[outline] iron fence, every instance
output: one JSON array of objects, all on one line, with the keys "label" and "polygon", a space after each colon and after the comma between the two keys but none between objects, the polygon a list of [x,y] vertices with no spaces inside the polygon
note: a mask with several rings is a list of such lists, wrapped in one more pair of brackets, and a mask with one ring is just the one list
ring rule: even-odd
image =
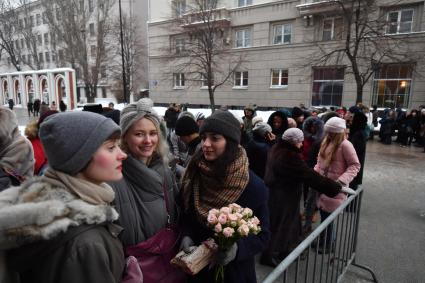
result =
[{"label": "iron fence", "polygon": [[377,278],[372,269],[356,262],[356,254],[361,204],[363,192],[363,188],[359,187],[355,195],[351,196],[329,216],[282,261],[265,279],[262,283],[269,283],[276,282],[280,279],[283,282],[340,282],[349,267],[352,266],[368,271],[371,275],[374,282],[378,282]]}]

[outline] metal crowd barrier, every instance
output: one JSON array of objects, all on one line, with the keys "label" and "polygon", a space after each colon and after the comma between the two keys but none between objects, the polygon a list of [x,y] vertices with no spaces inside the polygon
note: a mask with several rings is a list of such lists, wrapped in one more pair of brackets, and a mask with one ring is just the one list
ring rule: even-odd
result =
[{"label": "metal crowd barrier", "polygon": [[[356,263],[356,252],[358,236],[359,220],[363,188],[359,186],[356,194],[351,196],[327,218],[278,265],[265,279],[262,283],[270,283],[275,282],[280,279],[284,282],[340,282],[351,265],[367,271],[371,274],[373,281],[377,283],[378,281],[376,276],[371,268]],[[333,225],[333,230],[331,238],[331,244],[326,243],[328,231],[331,224]],[[329,245],[329,250],[325,249]]]}]

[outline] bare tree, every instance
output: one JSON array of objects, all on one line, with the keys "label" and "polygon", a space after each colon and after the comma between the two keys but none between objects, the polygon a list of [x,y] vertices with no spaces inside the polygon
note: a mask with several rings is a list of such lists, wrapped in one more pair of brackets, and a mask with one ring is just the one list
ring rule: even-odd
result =
[{"label": "bare tree", "polygon": [[15,67],[17,71],[21,71],[20,58],[21,57],[19,47],[18,48],[19,42],[17,37],[18,35],[18,19],[15,8],[12,2],[8,0],[2,0],[0,3],[0,52],[0,58],[2,52],[8,55],[11,64]]},{"label": "bare tree", "polygon": [[390,24],[387,20],[387,16],[384,10],[377,5],[376,0],[355,0],[351,1],[337,0],[332,3],[339,8],[339,14],[342,18],[342,23],[334,23],[336,26],[341,24],[341,28],[336,27],[333,35],[331,39],[340,39],[336,44],[329,44],[329,42],[317,42],[319,53],[314,53],[308,65],[312,65],[333,66],[348,63],[345,73],[351,73],[356,83],[356,103],[363,101],[363,89],[375,72],[384,63],[411,62],[416,59],[408,52],[408,44],[405,37],[395,36],[389,30]]},{"label": "bare tree", "polygon": [[[143,43],[141,35],[141,27],[135,19],[130,16],[124,14],[122,18],[123,40],[124,66],[124,70],[127,84],[126,89],[131,93],[136,94],[135,82],[142,80],[141,73],[140,71],[143,67],[143,58],[146,54],[146,47]],[[120,26],[119,17],[114,21],[113,28],[113,51],[111,54],[110,62],[108,70],[111,72],[111,77],[115,80],[114,94],[118,101],[124,101],[123,83],[122,70],[123,72],[122,63],[121,41],[120,30]]]},{"label": "bare tree", "polygon": [[215,111],[215,91],[221,86],[231,81],[236,70],[240,67],[243,62],[243,56],[241,52],[237,53],[232,52],[230,45],[230,22],[228,19],[227,10],[217,7],[218,0],[194,0],[192,6],[183,7],[181,1],[175,0],[173,3],[173,10],[178,24],[176,32],[182,34],[174,38],[171,47],[171,53],[176,54],[171,59],[174,68],[174,72],[182,72],[185,76],[185,81],[189,82],[202,82],[208,89],[211,110]]},{"label": "bare tree", "polygon": [[72,68],[79,70],[78,75],[84,82],[87,101],[92,102],[96,96],[100,76],[106,64],[109,48],[108,43],[111,30],[111,23],[110,12],[113,5],[113,0],[86,1],[74,0],[42,0],[50,30],[54,35],[54,48],[59,61],[70,64]]}]

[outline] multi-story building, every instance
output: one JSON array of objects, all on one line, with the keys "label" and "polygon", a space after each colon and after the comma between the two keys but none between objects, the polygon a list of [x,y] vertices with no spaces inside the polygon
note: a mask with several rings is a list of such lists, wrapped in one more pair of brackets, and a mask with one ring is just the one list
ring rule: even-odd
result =
[{"label": "multi-story building", "polygon": [[[63,42],[57,39],[49,21],[45,0],[36,0],[17,7],[13,11],[13,16],[17,19],[14,33],[10,43],[13,45],[13,52],[18,63],[14,65],[9,54],[3,49],[0,58],[0,74],[21,71],[27,71],[71,67],[76,70],[77,90],[77,97],[80,102],[86,102],[86,85],[83,77],[84,69],[78,62],[73,64],[69,61]],[[96,97],[113,97],[122,90],[121,59],[118,36],[119,32],[117,25],[119,17],[118,1],[108,2],[113,3],[109,11],[110,31],[108,36],[101,40],[110,41],[105,44],[107,53],[101,63],[96,65],[98,33],[102,31],[99,28],[99,7],[103,7],[99,0],[73,1],[86,9],[88,17],[82,26],[75,28],[69,27],[69,33],[76,32],[80,34],[74,38],[76,42],[82,38],[85,45],[75,45],[81,48],[78,52],[83,53],[85,48],[88,67],[86,76],[98,76],[96,87]],[[121,10],[126,23],[123,29],[128,28],[128,32],[124,31],[124,36],[128,36],[132,31],[138,30],[137,41],[139,45],[133,44],[130,48],[147,48],[143,46],[147,41],[147,19],[148,5],[147,1],[123,0]],[[147,51],[137,52],[138,59],[137,69],[131,69],[132,75],[131,90],[132,94],[138,94],[140,90],[148,89]],[[67,12],[56,9],[52,15],[56,21],[64,20],[65,15],[60,14]],[[49,97],[47,87],[41,90],[42,94],[40,98],[45,101]],[[0,26],[2,30],[9,29],[11,25],[6,26]],[[131,49],[124,52],[135,54]],[[129,23],[127,19],[131,19],[131,29]],[[74,12],[78,13],[77,8]]]},{"label": "multi-story building", "polygon": [[[341,3],[349,6],[350,0],[333,1],[293,0],[219,0],[216,6],[217,14],[213,20],[226,20],[229,31],[222,40],[228,45],[229,51],[234,54],[243,54],[244,61],[234,73],[229,83],[220,86],[215,92],[216,105],[242,106],[252,103],[265,107],[295,106],[302,103],[308,106],[332,105],[350,106],[358,102],[356,81],[349,61],[346,56],[325,62],[317,55],[331,52],[344,45],[347,32],[343,30],[345,25]],[[394,46],[393,55],[387,54],[384,61],[372,56],[359,60],[364,75],[371,75],[363,87],[362,103],[382,107],[399,107],[410,108],[425,104],[425,14],[423,1],[407,0],[392,2],[386,0],[362,1],[364,6],[374,2],[376,9],[370,15],[380,20],[381,25],[375,23],[375,29],[381,29],[380,34],[364,34],[363,37],[376,37],[376,49],[383,49],[384,39],[389,45],[386,50]],[[209,105],[208,92],[202,79],[189,82],[185,79],[185,73],[175,69],[176,64],[174,58],[182,57],[181,52],[184,48],[184,39],[189,40],[179,19],[195,12],[188,9],[196,0],[176,0],[172,6],[169,0],[151,0],[148,28],[149,44],[149,68],[150,96],[158,103],[178,102],[199,105]],[[373,47],[369,46],[369,54],[374,53]],[[361,65],[369,60],[369,66]],[[351,27],[355,31],[354,23]],[[203,0],[207,2],[216,0]]]}]

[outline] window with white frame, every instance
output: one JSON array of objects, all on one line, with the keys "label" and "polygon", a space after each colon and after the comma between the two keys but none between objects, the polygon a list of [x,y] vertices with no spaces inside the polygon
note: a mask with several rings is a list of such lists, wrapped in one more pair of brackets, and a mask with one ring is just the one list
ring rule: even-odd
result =
[{"label": "window with white frame", "polygon": [[236,43],[236,48],[240,48],[249,47],[251,46],[251,29],[249,28],[245,28],[247,29],[243,29],[237,30],[235,35],[236,39],[235,41]]},{"label": "window with white frame", "polygon": [[177,17],[181,17],[186,11],[186,1],[184,0],[175,0],[174,3],[175,16]]},{"label": "window with white frame", "polygon": [[325,18],[323,21],[323,27],[322,40],[326,41],[331,40],[338,40],[342,39],[343,27],[343,20],[340,16],[336,18]]},{"label": "window with white frame", "polygon": [[315,106],[326,105],[341,106],[343,93],[344,77],[344,67],[318,67],[313,69],[313,78],[312,101],[312,105]]},{"label": "window with white frame", "polygon": [[271,86],[272,88],[276,88],[287,87],[288,85],[288,70],[286,69],[272,69],[271,72]]},{"label": "window with white frame", "polygon": [[235,72],[234,87],[239,87],[241,88],[248,87],[248,71],[244,71],[242,72]]},{"label": "window with white frame", "polygon": [[184,73],[175,73],[173,74],[174,80],[174,88],[183,88],[185,85],[185,78]]},{"label": "window with white frame", "polygon": [[413,16],[414,12],[413,9],[401,9],[403,10],[392,11],[388,12],[387,19],[388,24],[387,31],[388,34],[406,33],[410,33],[412,30],[413,20]]},{"label": "window with white frame", "polygon": [[183,38],[176,38],[175,41],[175,52],[176,54],[180,54],[184,53],[185,49],[185,39]]},{"label": "window with white frame", "polygon": [[[202,73],[201,76],[201,88],[207,88],[208,86],[208,79],[206,74]],[[212,85],[214,85],[214,80],[212,77],[211,82],[212,80]]]},{"label": "window with white frame", "polygon": [[238,7],[242,7],[250,5],[252,5],[252,0],[238,0]]},{"label": "window with white frame", "polygon": [[287,23],[285,24],[277,24],[273,26],[273,44],[286,44],[291,43],[292,25],[293,24]]}]

